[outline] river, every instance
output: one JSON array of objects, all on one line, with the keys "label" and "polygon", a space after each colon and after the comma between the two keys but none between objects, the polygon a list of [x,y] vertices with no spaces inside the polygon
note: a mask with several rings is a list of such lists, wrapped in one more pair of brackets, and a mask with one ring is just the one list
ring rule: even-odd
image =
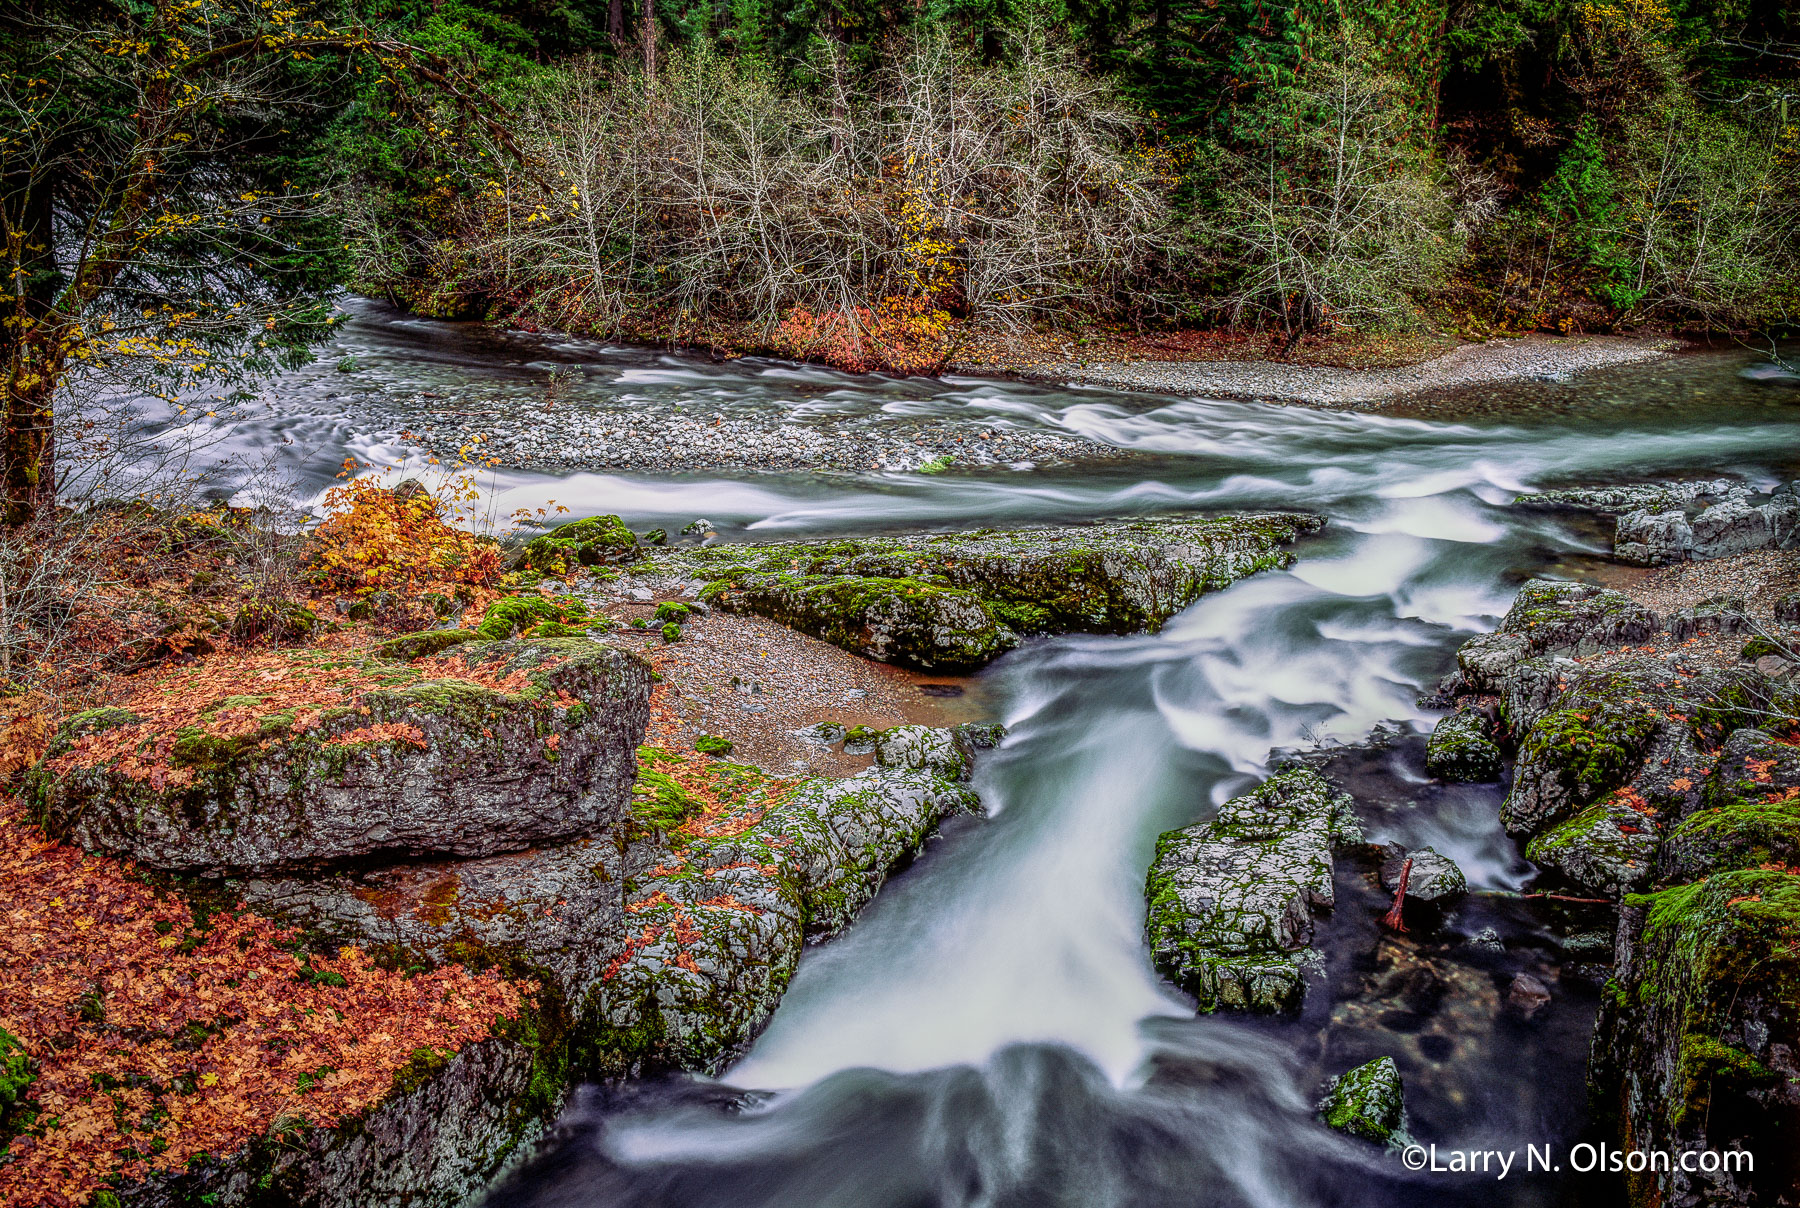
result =
[{"label": "river", "polygon": [[[1102,464],[935,475],[492,473],[483,479],[496,515],[554,500],[577,515],[615,511],[638,530],[706,517],[729,539],[1274,507],[1316,510],[1331,521],[1288,572],[1264,574],[1205,598],[1156,635],[1033,642],[984,674],[1011,737],[978,773],[988,817],[955,822],[839,939],[809,951],[780,1009],[753,1049],[719,1079],[676,1078],[581,1091],[544,1151],[490,1194],[489,1208],[800,1208],[1130,1208],[1169,1205],[1609,1204],[1619,1188],[1566,1170],[1479,1176],[1408,1175],[1394,1159],[1323,1129],[1312,1117],[1322,1077],[1386,1053],[1401,1065],[1413,1137],[1443,1148],[1566,1152],[1589,1128],[1582,1067],[1599,985],[1560,938],[1607,922],[1513,895],[1533,876],[1495,821],[1498,787],[1436,785],[1422,771],[1422,736],[1434,717],[1417,704],[1467,637],[1491,627],[1524,577],[1589,571],[1606,549],[1598,531],[1505,505],[1533,485],[1735,473],[1767,487],[1800,467],[1800,393],[1739,378],[1755,355],[1721,353],[1490,392],[1476,420],[1389,417],[991,381],[863,378],[751,359],[727,363],[541,336],[502,336],[363,306],[318,364],[281,380],[250,416],[214,433],[223,452],[270,455],[311,500],[347,455],[417,473],[423,463],[402,435],[422,411],[521,406],[552,369],[577,371],[560,404],[637,416],[674,408],[835,424],[923,414],[1081,434],[1135,454]],[[1355,793],[1370,839],[1432,845],[1459,861],[1480,893],[1398,959],[1373,924],[1383,904],[1341,860],[1338,907],[1321,932],[1328,972],[1295,1020],[1199,1017],[1152,973],[1142,939],[1143,877],[1159,832],[1195,821],[1266,773],[1274,752],[1325,747],[1331,774]],[[1550,981],[1553,1004],[1527,1022],[1502,1007],[1507,979],[1524,969]],[[1466,942],[1484,927],[1498,932],[1505,951]]]}]

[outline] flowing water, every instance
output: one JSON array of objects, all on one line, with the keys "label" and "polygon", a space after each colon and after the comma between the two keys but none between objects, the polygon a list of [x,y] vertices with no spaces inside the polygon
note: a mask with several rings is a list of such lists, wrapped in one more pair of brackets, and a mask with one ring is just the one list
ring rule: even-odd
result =
[{"label": "flowing water", "polygon": [[[1491,626],[1525,575],[1576,572],[1605,546],[1598,533],[1504,506],[1518,490],[1550,483],[1732,472],[1767,486],[1800,468],[1800,393],[1737,376],[1756,357],[1720,354],[1489,393],[1498,419],[1397,418],[966,379],[868,379],[750,359],[723,363],[575,341],[496,336],[363,307],[319,366],[278,382],[266,409],[220,434],[227,452],[271,450],[308,493],[322,490],[344,455],[418,469],[401,433],[421,410],[518,407],[555,367],[579,371],[562,403],[628,413],[770,413],[823,424],[931,414],[1082,434],[1138,454],[1123,463],[940,476],[496,474],[487,482],[498,512],[554,499],[577,515],[616,511],[638,530],[708,517],[730,540],[1259,507],[1308,508],[1331,519],[1288,572],[1261,575],[1205,598],[1156,635],[1034,642],[985,673],[1012,735],[978,772],[988,817],[955,821],[840,939],[809,951],[779,1011],[752,1050],[718,1080],[675,1078],[581,1093],[543,1154],[493,1193],[490,1208],[788,1206],[867,1208],[1210,1205],[1605,1204],[1618,1188],[1571,1174],[1408,1175],[1394,1159],[1323,1129],[1312,1118],[1321,1078],[1385,1052],[1401,1064],[1413,1136],[1446,1149],[1555,1146],[1558,1161],[1587,1125],[1582,1068],[1597,989],[1561,948],[1564,934],[1606,925],[1510,895],[1533,875],[1496,824],[1497,787],[1433,785],[1423,773],[1420,735],[1433,718],[1416,703],[1468,636]],[[1438,935],[1398,948],[1374,926],[1384,905],[1354,861],[1339,861],[1339,905],[1320,933],[1328,971],[1297,1020],[1200,1018],[1152,973],[1141,937],[1143,877],[1159,832],[1195,821],[1266,773],[1274,751],[1325,747],[1332,775],[1354,791],[1371,839],[1432,846],[1458,860],[1478,890]],[[1528,1022],[1503,1009],[1504,986],[1522,969],[1553,982],[1553,1005]],[[1503,953],[1464,942],[1486,926],[1503,936]]]}]

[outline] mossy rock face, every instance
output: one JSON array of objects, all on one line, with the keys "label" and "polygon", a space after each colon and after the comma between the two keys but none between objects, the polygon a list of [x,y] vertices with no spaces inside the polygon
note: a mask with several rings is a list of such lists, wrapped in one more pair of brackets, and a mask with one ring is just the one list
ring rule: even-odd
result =
[{"label": "mossy rock face", "polygon": [[[875,767],[844,780],[806,780],[775,803],[751,802],[752,823],[739,832],[696,836],[679,848],[679,858],[659,854],[647,873],[632,880],[629,909],[634,938],[628,955],[606,973],[602,994],[614,1031],[651,1038],[634,1059],[644,1068],[672,1066],[714,1072],[747,1046],[777,1006],[807,941],[835,934],[872,898],[892,868],[915,855],[942,817],[979,810],[979,800],[968,787],[919,771]],[[707,830],[732,832],[736,824],[720,819]]]},{"label": "mossy rock face", "polygon": [[1616,801],[1595,803],[1559,825],[1532,839],[1526,848],[1526,859],[1553,870],[1580,888],[1595,894],[1614,897],[1649,886],[1658,848],[1655,820]]},{"label": "mossy rock face", "polygon": [[586,605],[571,597],[552,598],[540,595],[518,595],[495,600],[485,609],[482,619],[473,632],[483,639],[491,641],[505,640],[521,633],[534,633],[546,625],[557,625],[565,634],[584,627],[590,623]]},{"label": "mossy rock face", "polygon": [[1032,635],[1070,632],[1127,633],[1156,629],[1202,595],[1257,571],[1289,565],[1293,557],[1283,546],[1323,525],[1315,516],[1269,513],[1196,520],[1153,520],[1056,529],[992,530],[913,537],[708,547],[654,552],[648,567],[657,574],[713,579],[701,597],[726,609],[757,613],[881,661],[944,671],[975,669]]},{"label": "mossy rock face", "polygon": [[1701,795],[1702,807],[1675,826],[1661,848],[1657,867],[1661,880],[1686,883],[1729,868],[1800,867],[1800,747],[1777,740],[1764,731],[1748,729],[1735,732],[1724,746]]},{"label": "mossy rock face", "polygon": [[1595,671],[1572,671],[1573,682],[1549,713],[1538,719],[1520,741],[1513,785],[1501,809],[1501,820],[1514,835],[1532,835],[1572,815],[1606,794],[1632,783],[1661,727],[1667,722],[1667,692],[1660,686],[1673,681],[1674,673],[1664,662],[1640,658]]},{"label": "mossy rock face", "polygon": [[515,571],[532,571],[562,575],[583,567],[622,565],[636,561],[644,552],[636,537],[615,514],[572,521],[528,542],[511,561],[510,568]]},{"label": "mossy rock face", "polygon": [[1772,1204],[1791,1191],[1792,1167],[1763,1155],[1787,1153],[1800,1124],[1800,970],[1800,877],[1785,871],[1747,869],[1717,873],[1701,881],[1626,900],[1631,921],[1614,993],[1604,999],[1590,1069],[1602,1101],[1614,1104],[1633,1143],[1644,1150],[1742,1149],[1756,1155],[1755,1171],[1663,1172],[1645,1176],[1631,1188],[1637,1202]]},{"label": "mossy rock face", "polygon": [[1212,821],[1161,835],[1147,881],[1146,934],[1154,963],[1161,974],[1196,997],[1201,1011],[1232,1010],[1275,1012],[1297,1009],[1305,993],[1305,971],[1311,962],[1312,910],[1333,905],[1332,846],[1361,837],[1350,800],[1309,769],[1293,768],[1278,774],[1251,793],[1224,803]]},{"label": "mossy rock face", "polygon": [[1484,713],[1466,704],[1440,720],[1434,728],[1427,745],[1426,768],[1431,775],[1450,781],[1492,781],[1499,777],[1502,765],[1501,751],[1490,736],[1491,725]]},{"label": "mossy rock face", "polygon": [[973,750],[957,731],[909,724],[882,731],[876,739],[875,756],[878,766],[906,769],[925,770],[945,779],[955,781],[967,780],[973,767]]},{"label": "mossy rock face", "polygon": [[1020,635],[999,620],[992,608],[976,594],[915,579],[873,577],[766,575],[756,574],[710,585],[701,598],[727,611],[754,613],[876,660],[924,669],[955,672],[977,669],[1020,642]]},{"label": "mossy rock face", "polygon": [[233,719],[223,730],[192,725],[172,735],[144,734],[119,753],[86,736],[138,722],[123,711],[80,715],[62,727],[28,788],[50,832],[90,849],[128,857],[155,868],[200,873],[256,873],[372,857],[483,856],[606,828],[623,816],[636,766],[632,755],[648,719],[649,668],[641,659],[587,640],[461,644],[450,652],[471,677],[404,681],[323,704],[310,725],[297,729],[292,709],[258,715],[258,697],[220,697],[201,716]]},{"label": "mossy rock face", "polygon": [[1532,654],[1589,655],[1603,650],[1642,644],[1662,628],[1657,615],[1625,594],[1588,584],[1533,579],[1523,586],[1497,631],[1503,634],[1515,634],[1527,639]]},{"label": "mossy rock face", "polygon": [[1331,1080],[1319,1108],[1319,1119],[1328,1127],[1369,1142],[1385,1145],[1401,1131],[1404,1112],[1403,1088],[1397,1065],[1391,1057],[1380,1057]]},{"label": "mossy rock face", "polygon": [[376,647],[376,653],[382,658],[405,662],[436,655],[465,642],[482,640],[482,635],[471,629],[439,629],[415,632],[387,640]]}]

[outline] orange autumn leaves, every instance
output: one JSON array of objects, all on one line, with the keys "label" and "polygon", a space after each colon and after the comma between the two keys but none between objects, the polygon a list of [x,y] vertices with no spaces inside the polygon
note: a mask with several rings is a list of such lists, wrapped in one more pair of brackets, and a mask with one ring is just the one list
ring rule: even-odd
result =
[{"label": "orange autumn leaves", "polygon": [[186,906],[129,878],[120,863],[48,841],[25,821],[16,800],[0,800],[0,876],[9,887],[5,926],[0,928],[0,1026],[22,1040],[34,1064],[25,1131],[13,1138],[0,1173],[0,1203],[83,1204],[111,1178],[140,1179],[156,1171],[179,1171],[200,1154],[228,1154],[274,1129],[339,1122],[379,1102],[415,1052],[453,1051],[489,1036],[499,1020],[516,1018],[532,988],[454,967],[410,977],[380,969],[353,948],[328,958],[295,953],[293,934],[251,914],[215,914],[202,930]]},{"label": "orange autumn leaves", "polygon": [[319,590],[361,595],[383,590],[422,590],[436,586],[481,586],[491,583],[499,574],[499,545],[480,539],[445,516],[447,502],[422,489],[404,493],[389,490],[369,479],[359,477],[329,492],[324,503],[331,516],[309,535],[304,567],[308,580]]}]

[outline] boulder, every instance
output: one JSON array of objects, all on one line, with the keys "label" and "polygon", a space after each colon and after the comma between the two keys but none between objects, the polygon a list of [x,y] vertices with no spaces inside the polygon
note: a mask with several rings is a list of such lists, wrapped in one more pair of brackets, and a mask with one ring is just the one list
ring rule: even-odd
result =
[{"label": "boulder", "polygon": [[1585,891],[1613,898],[1648,886],[1658,848],[1655,820],[1614,799],[1591,805],[1568,820],[1534,837],[1526,847],[1526,857],[1537,865],[1551,869]]},{"label": "boulder", "polygon": [[1403,1086],[1397,1065],[1392,1058],[1383,1056],[1329,1080],[1318,1110],[1319,1119],[1328,1127],[1366,1141],[1385,1145],[1401,1134],[1404,1114]]},{"label": "boulder", "polygon": [[1623,593],[1585,583],[1533,580],[1523,585],[1497,630],[1502,635],[1521,635],[1527,642],[1530,655],[1557,654],[1584,656],[1623,646],[1641,644],[1662,628],[1656,614]]},{"label": "boulder", "polygon": [[1501,772],[1501,752],[1490,736],[1492,722],[1483,710],[1464,704],[1440,720],[1434,728],[1427,744],[1426,769],[1431,775],[1447,781],[1489,781],[1497,779]]},{"label": "boulder", "polygon": [[1203,594],[1259,570],[1287,566],[1293,556],[1283,547],[1324,523],[1306,514],[1268,513],[1195,520],[1161,519],[1054,529],[990,530],[911,537],[656,550],[637,572],[668,580],[706,580],[700,598],[725,610],[760,614],[872,658],[932,670],[973,670],[1033,635],[1070,632],[1125,633],[1156,629]]},{"label": "boulder", "polygon": [[1793,546],[1796,530],[1800,525],[1800,501],[1784,496],[1755,507],[1741,499],[1728,500],[1708,508],[1692,521],[1693,539],[1692,556],[1698,560],[1725,557],[1771,546],[1786,548]]},{"label": "boulder", "polygon": [[960,738],[954,731],[917,725],[910,725],[884,730],[876,740],[875,755],[876,764],[883,767],[926,771],[949,780],[966,780],[971,770],[971,759]]},{"label": "boulder", "polygon": [[1772,607],[1774,621],[1778,623],[1800,625],[1800,591],[1785,593],[1775,600]]},{"label": "boulder", "polygon": [[1749,632],[1755,627],[1747,613],[1747,605],[1742,597],[1720,595],[1688,608],[1679,610],[1670,617],[1667,626],[1670,637],[1677,641],[1683,641],[1696,636],[1719,634],[1735,634]]},{"label": "boulder", "polygon": [[808,939],[830,936],[848,925],[894,867],[913,857],[943,817],[980,810],[979,798],[968,787],[921,770],[874,767],[845,780],[809,780],[769,808],[741,831],[730,816],[709,824],[708,833],[657,860],[628,883],[630,930],[624,951],[602,974],[601,990],[611,1034],[627,1047],[627,1063],[715,1071],[749,1044],[778,1004]]},{"label": "boulder", "polygon": [[1380,871],[1382,885],[1390,894],[1398,890],[1401,871],[1411,861],[1410,869],[1407,873],[1407,900],[1431,903],[1446,902],[1465,894],[1468,888],[1465,876],[1455,863],[1429,846],[1411,851],[1394,844],[1385,851]]},{"label": "boulder", "polygon": [[1614,554],[1621,560],[1638,566],[1661,566],[1688,560],[1692,553],[1695,539],[1693,530],[1685,513],[1678,511],[1635,511],[1619,517],[1615,527]]},{"label": "boulder", "polygon": [[147,693],[125,708],[88,711],[66,722],[31,778],[29,791],[50,830],[83,846],[171,871],[254,875],[352,860],[367,862],[437,856],[480,857],[606,829],[624,815],[634,774],[633,749],[647,722],[650,670],[638,657],[588,640],[462,643],[427,667],[353,666],[344,661],[270,668],[242,659],[231,666],[247,669],[242,683],[192,678],[183,695]]},{"label": "boulder", "polygon": [[1743,729],[1731,734],[1706,782],[1697,809],[1674,826],[1658,853],[1658,875],[1666,883],[1679,883],[1701,879],[1716,869],[1800,866],[1800,749],[1758,729]]},{"label": "boulder", "polygon": [[1531,509],[1588,511],[1615,517],[1638,511],[1665,512],[1690,506],[1703,499],[1721,499],[1740,494],[1748,495],[1749,488],[1725,479],[1683,482],[1664,482],[1567,489],[1524,494],[1514,499],[1514,506]]},{"label": "boulder", "polygon": [[1304,995],[1304,970],[1311,962],[1312,910],[1333,905],[1332,847],[1360,837],[1351,800],[1309,769],[1291,766],[1248,794],[1223,803],[1212,821],[1162,834],[1147,882],[1147,937],[1157,971],[1196,997],[1201,1011],[1227,1009],[1272,1012],[1297,1008]]},{"label": "boulder", "polygon": [[1501,808],[1501,820],[1511,834],[1524,837],[1542,831],[1633,780],[1666,717],[1659,703],[1667,700],[1667,691],[1657,685],[1673,682],[1676,673],[1663,661],[1639,656],[1605,668],[1578,669],[1552,709],[1536,720],[1520,739],[1513,784]]},{"label": "boulder", "polygon": [[561,576],[581,567],[615,566],[637,561],[645,552],[634,535],[615,514],[579,519],[560,525],[549,532],[530,541],[513,557],[510,568],[515,571],[531,570]]}]

